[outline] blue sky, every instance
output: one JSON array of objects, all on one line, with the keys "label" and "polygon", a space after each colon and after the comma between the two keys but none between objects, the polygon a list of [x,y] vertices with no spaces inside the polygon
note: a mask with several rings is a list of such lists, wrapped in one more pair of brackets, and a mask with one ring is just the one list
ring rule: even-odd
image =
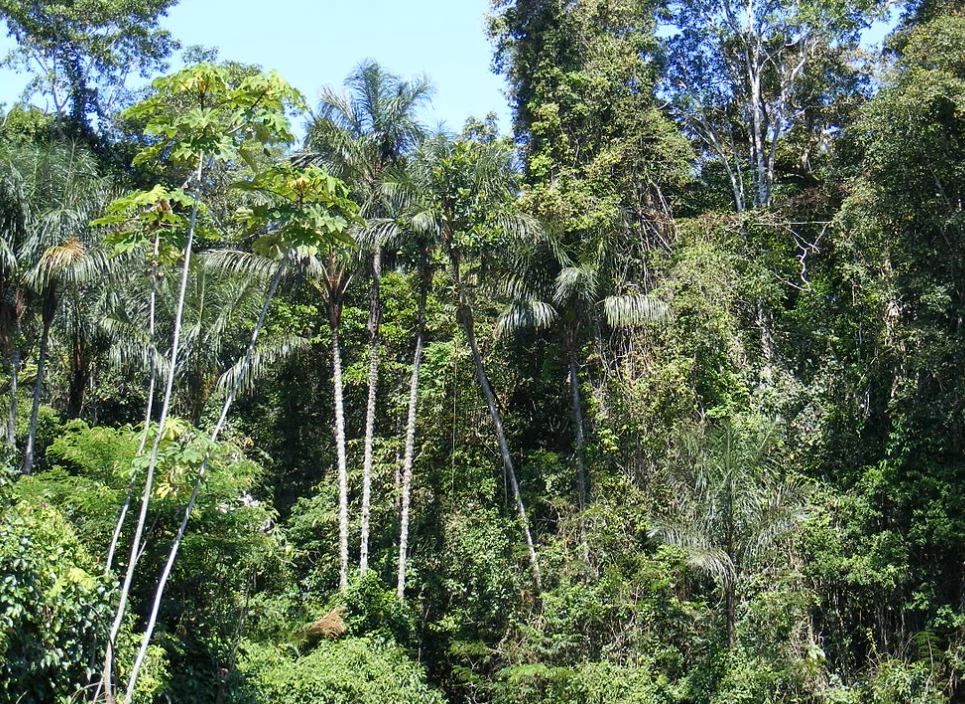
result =
[{"label": "blue sky", "polygon": [[[370,57],[394,73],[407,77],[425,73],[432,79],[436,89],[432,107],[426,111],[425,119],[433,126],[444,121],[450,129],[460,129],[467,116],[483,117],[492,110],[500,115],[502,128],[508,129],[508,111],[502,79],[491,72],[492,50],[484,29],[484,15],[488,8],[488,0],[258,0],[183,0],[171,10],[163,23],[184,46],[199,44],[220,49],[220,58],[259,64],[266,69],[275,69],[314,103],[322,85],[340,85],[357,62]],[[9,104],[18,98],[27,78],[0,70],[0,101]],[[4,54],[12,47],[4,29],[0,45],[0,54]]]},{"label": "blue sky", "polygon": [[[407,77],[425,73],[432,79],[436,89],[433,104],[424,115],[431,127],[443,122],[451,129],[458,130],[468,116],[483,117],[492,110],[499,114],[502,129],[509,130],[509,113],[502,79],[491,72],[492,50],[484,29],[484,16],[490,3],[486,0],[272,0],[181,0],[162,22],[184,46],[199,45],[219,48],[221,58],[259,64],[266,69],[276,69],[314,104],[321,86],[340,85],[357,62],[371,57],[393,72]],[[11,104],[20,96],[27,78],[0,69],[0,103]],[[877,44],[893,23],[881,22],[866,34],[865,42]],[[13,46],[0,22],[0,56]]]}]

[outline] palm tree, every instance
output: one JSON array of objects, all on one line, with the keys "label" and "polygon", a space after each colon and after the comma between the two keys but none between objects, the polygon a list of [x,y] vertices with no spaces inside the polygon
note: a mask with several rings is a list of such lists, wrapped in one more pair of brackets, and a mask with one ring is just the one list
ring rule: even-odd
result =
[{"label": "palm tree", "polygon": [[[55,316],[58,311],[65,280],[73,274],[83,276],[81,264],[88,255],[87,248],[81,240],[71,237],[62,244],[50,247],[44,252],[36,266],[29,271],[26,278],[29,286],[37,293],[40,300],[41,332],[37,362],[37,376],[34,386],[28,436],[24,451],[23,468],[24,474],[32,474],[38,417],[43,390],[50,332]],[[107,261],[101,257],[100,262]]]},{"label": "palm tree", "polygon": [[[66,253],[81,251],[75,246],[86,231],[90,217],[103,203],[106,181],[100,177],[94,158],[75,144],[55,143],[50,145],[5,145],[0,151],[0,336],[11,355],[11,392],[7,427],[8,445],[15,446],[14,438],[17,398],[17,380],[21,360],[20,337],[21,321],[31,301],[31,292],[40,300],[42,327],[38,365],[38,380],[34,390],[33,418],[40,400],[49,331],[58,306],[60,284],[55,282],[69,265],[65,258]],[[32,467],[36,420],[29,437],[24,467],[28,474]]]},{"label": "palm tree", "polygon": [[[668,309],[664,303],[644,293],[640,285],[630,279],[620,260],[624,260],[620,239],[625,231],[618,224],[588,232],[568,243],[545,229],[538,247],[527,243],[517,252],[515,276],[507,277],[506,288],[512,303],[499,319],[498,330],[555,327],[559,329],[566,365],[575,440],[574,456],[577,468],[577,507],[581,513],[586,507],[589,486],[585,454],[586,435],[580,379],[579,353],[584,342],[602,319],[612,330],[666,320]],[[547,269],[547,262],[558,268],[554,277]]]},{"label": "palm tree", "polygon": [[[327,88],[322,91],[318,112],[309,125],[304,159],[325,165],[332,174],[349,184],[353,196],[361,205],[360,215],[373,223],[392,215],[382,186],[386,171],[400,166],[407,155],[425,134],[416,117],[416,110],[430,98],[431,90],[428,79],[405,81],[383,69],[375,61],[364,61],[344,81],[348,94]],[[370,227],[357,238],[369,243],[370,288],[368,393],[365,424],[359,572],[365,574],[368,570],[372,471],[379,363],[379,333],[381,321],[381,276],[383,265],[383,229]]]},{"label": "palm tree", "polygon": [[55,240],[43,252],[36,264],[26,273],[25,282],[41,302],[41,334],[37,363],[37,377],[35,383],[28,436],[24,451],[23,472],[30,475],[33,468],[38,415],[43,389],[50,330],[65,290],[104,274],[110,266],[110,261],[103,251],[91,248],[95,243],[91,236],[90,220],[105,206],[108,193],[108,183],[98,175],[96,164],[91,156],[72,148],[60,174],[62,180],[46,181],[44,189],[49,202],[37,219],[38,223],[48,234],[43,239]]},{"label": "palm tree", "polygon": [[345,295],[352,279],[350,256],[344,250],[331,246],[323,255],[305,260],[309,279],[322,297],[326,307],[327,321],[331,335],[333,386],[335,416],[333,429],[336,446],[339,499],[339,552],[340,560],[339,583],[340,590],[344,591],[348,585],[348,483],[341,344],[339,331]]},{"label": "palm tree", "polygon": [[410,380],[403,464],[401,473],[402,479],[400,503],[400,534],[397,579],[397,599],[404,601],[407,572],[408,541],[411,504],[411,490],[415,452],[415,436],[418,408],[418,397],[420,374],[425,338],[427,300],[432,278],[431,251],[432,243],[415,237],[418,253],[417,275],[418,279],[418,307],[416,327],[416,336]]},{"label": "palm tree", "polygon": [[434,270],[433,261],[439,244],[434,211],[427,203],[419,181],[415,176],[417,170],[407,163],[401,168],[391,169],[382,185],[384,192],[392,204],[391,210],[398,215],[393,221],[381,223],[386,240],[397,244],[407,265],[414,269],[417,280],[418,299],[414,349],[410,377],[403,463],[400,474],[400,533],[397,570],[397,599],[404,602],[407,573],[407,562],[411,507],[411,492],[415,454],[415,437],[417,421],[420,374],[425,342],[426,324],[426,308]]},{"label": "palm tree", "polygon": [[775,450],[779,435],[776,421],[745,428],[734,420],[726,420],[713,428],[699,426],[680,433],[674,454],[670,490],[676,501],[666,514],[654,519],[650,535],[685,550],[690,563],[713,578],[723,592],[728,643],[730,650],[736,646],[736,607],[741,585],[782,538],[803,520],[808,487],[802,480],[783,474],[775,464]]},{"label": "palm tree", "polygon": [[[256,317],[260,308],[260,287],[249,271],[240,273],[225,269],[217,259],[201,253],[193,265],[184,313],[183,334],[183,354],[176,373],[180,381],[180,411],[195,427],[199,424],[208,400],[217,389],[219,378],[230,366],[237,355],[232,345],[234,329]],[[161,308],[171,308],[171,290],[162,290]]]},{"label": "palm tree", "polygon": [[504,469],[524,535],[536,589],[542,589],[538,557],[509,446],[494,394],[477,343],[473,310],[473,290],[481,278],[497,275],[491,266],[496,257],[506,250],[505,241],[533,240],[537,233],[536,223],[515,208],[516,185],[512,162],[512,148],[506,142],[496,140],[452,139],[443,134],[425,141],[412,165],[412,178],[421,195],[409,220],[433,235],[448,264],[456,307],[456,319],[462,328],[470,348],[477,376],[496,434]]},{"label": "palm tree", "polygon": [[[226,392],[219,417],[208,439],[208,447],[200,463],[192,491],[157,585],[146,627],[127,685],[126,701],[131,701],[140,669],[144,662],[154,632],[164,593],[201,488],[213,450],[226,424],[234,399],[246,386],[250,387],[258,365],[258,340],[279,284],[293,258],[303,255],[310,262],[313,253],[324,247],[332,260],[337,258],[338,246],[353,243],[346,231],[356,216],[357,206],[346,198],[346,186],[314,165],[302,170],[285,163],[265,169],[237,187],[260,193],[263,203],[243,211],[250,231],[259,234],[253,244],[253,255],[226,252],[214,263],[223,271],[244,270],[250,275],[265,274],[269,281],[267,293],[260,308],[245,351],[240,360],[222,378],[222,387]],[[343,553],[343,574],[347,576],[347,529]],[[344,432],[341,456],[344,460]],[[340,368],[340,359],[336,353],[335,357]],[[333,335],[337,343],[337,329]]]}]

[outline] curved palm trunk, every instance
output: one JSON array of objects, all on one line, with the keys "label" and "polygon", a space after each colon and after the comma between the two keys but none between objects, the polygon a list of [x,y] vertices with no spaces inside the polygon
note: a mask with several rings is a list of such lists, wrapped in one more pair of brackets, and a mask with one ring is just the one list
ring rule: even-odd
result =
[{"label": "curved palm trunk", "polygon": [[26,476],[32,474],[40,403],[43,390],[44,379],[52,315],[47,315],[48,311],[45,310],[37,364],[37,376],[34,386],[29,431],[24,453],[23,472]]},{"label": "curved palm trunk", "polygon": [[175,562],[190,516],[194,509],[215,444],[226,423],[227,418],[253,356],[261,330],[275,293],[289,261],[288,252],[271,280],[265,301],[260,311],[241,365],[224,404],[218,420],[209,438],[209,446],[202,461],[190,497],[157,586],[146,628],[142,638],[138,654],[134,662],[126,690],[125,701],[131,702],[140,670],[146,657],[156,624],[165,589]]},{"label": "curved palm trunk", "polygon": [[[112,678],[113,673],[114,645],[125,615],[135,568],[138,561],[141,539],[145,528],[160,444],[165,428],[170,409],[180,344],[181,330],[199,202],[195,192],[191,213],[180,283],[179,294],[174,323],[167,381],[156,433],[154,438],[144,484],[140,510],[132,539],[128,563],[120,593],[118,607],[109,633],[102,675],[102,683],[106,699],[109,703],[114,701]],[[200,163],[194,178],[200,183],[202,168]]]},{"label": "curved palm trunk", "polygon": [[339,492],[339,554],[340,558],[339,589],[344,592],[348,585],[348,491],[345,428],[341,353],[339,336],[337,326],[333,325],[331,330],[332,338],[332,353],[335,417],[334,431],[336,443]]},{"label": "curved palm trunk", "polygon": [[505,471],[512,491],[514,502],[523,530],[528,550],[533,578],[537,591],[541,591],[541,576],[535,544],[531,532],[530,525],[523,501],[513,462],[501,419],[490,383],[484,367],[475,337],[473,316],[470,306],[463,301],[459,305],[458,317],[463,327],[469,343],[479,382],[483,392],[491,418],[494,424]]},{"label": "curved palm trunk", "polygon": [[405,450],[402,473],[400,532],[397,584],[397,596],[400,601],[404,600],[405,596],[412,479],[415,445],[415,436],[417,416],[419,378],[425,337],[425,317],[428,283],[424,278],[420,293],[415,349],[411,376],[406,433]]},{"label": "curved palm trunk", "polygon": [[370,312],[368,326],[370,337],[370,359],[368,377],[368,392],[364,446],[363,475],[363,491],[361,511],[360,572],[364,576],[368,569],[370,524],[371,491],[373,456],[373,447],[376,410],[379,357],[379,331],[381,320],[380,284],[381,274],[381,248],[376,244],[372,262],[373,276],[370,297]]}]

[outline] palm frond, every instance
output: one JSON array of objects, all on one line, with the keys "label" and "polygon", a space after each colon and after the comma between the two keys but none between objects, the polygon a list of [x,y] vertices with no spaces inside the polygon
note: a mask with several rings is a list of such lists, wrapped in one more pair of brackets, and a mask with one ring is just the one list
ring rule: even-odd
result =
[{"label": "palm frond", "polygon": [[707,574],[722,584],[730,582],[735,576],[735,566],[731,557],[720,547],[714,545],[705,531],[696,528],[692,522],[668,519],[656,519],[648,532],[650,537],[659,539],[666,543],[683,549],[687,556],[688,563]]},{"label": "palm frond", "polygon": [[212,273],[246,277],[264,281],[269,280],[279,266],[279,262],[247,252],[236,250],[211,250],[199,256],[206,270]]},{"label": "palm frond", "polygon": [[556,309],[549,303],[537,300],[528,300],[514,303],[498,317],[496,328],[497,337],[505,332],[526,328],[540,329],[549,327],[555,321],[558,316]]},{"label": "palm frond", "polygon": [[246,394],[254,391],[258,381],[266,376],[282,361],[293,355],[310,347],[310,341],[303,337],[295,335],[289,335],[269,342],[260,344],[254,351],[249,364],[243,366],[244,358],[240,359],[218,379],[218,391],[226,393],[239,382],[239,393]]},{"label": "palm frond", "polygon": [[575,300],[588,303],[595,299],[595,294],[599,287],[598,271],[595,267],[587,265],[581,266],[568,266],[561,269],[556,278],[553,300],[558,304],[562,304],[568,301]]},{"label": "palm frond", "polygon": [[168,358],[158,350],[148,336],[145,328],[140,325],[128,320],[124,320],[114,317],[107,317],[99,320],[99,326],[106,334],[111,341],[110,359],[115,366],[126,368],[143,368],[149,365],[153,359],[154,368],[161,374],[166,376],[169,370]]},{"label": "palm frond", "polygon": [[662,321],[666,319],[669,310],[666,304],[649,296],[640,294],[626,294],[606,297],[603,302],[604,310],[608,324],[612,327],[627,327]]}]

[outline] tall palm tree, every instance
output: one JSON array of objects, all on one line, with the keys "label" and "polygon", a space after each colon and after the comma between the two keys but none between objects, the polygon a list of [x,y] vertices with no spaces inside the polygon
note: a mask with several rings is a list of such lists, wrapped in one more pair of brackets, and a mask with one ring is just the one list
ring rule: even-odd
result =
[{"label": "tall palm tree", "polygon": [[[426,78],[406,81],[386,71],[376,62],[369,60],[358,65],[344,82],[348,93],[327,88],[322,91],[319,108],[309,127],[304,158],[325,165],[329,171],[349,185],[353,196],[361,206],[361,216],[372,223],[393,215],[382,186],[387,171],[399,167],[409,153],[425,135],[415,113],[430,98],[431,88]],[[365,424],[359,572],[365,574],[368,568],[372,471],[379,363],[379,335],[381,320],[381,277],[383,265],[383,241],[381,228],[368,227],[357,239],[368,242],[370,285],[368,393]]]},{"label": "tall palm tree", "polygon": [[[11,355],[11,391],[7,429],[7,441],[13,448],[17,399],[16,389],[21,357],[20,338],[21,321],[32,299],[40,302],[43,333],[41,337],[38,380],[34,393],[34,406],[39,405],[48,335],[57,308],[59,283],[54,281],[65,271],[65,253],[81,251],[68,242],[80,243],[86,232],[89,219],[103,203],[107,182],[99,176],[95,159],[76,144],[54,143],[49,145],[13,144],[0,147],[0,336]],[[32,466],[34,433],[30,434],[24,467],[29,472]]]},{"label": "tall palm tree", "polygon": [[[226,425],[229,413],[237,394],[250,385],[257,372],[252,365],[258,366],[258,340],[279,284],[293,258],[303,254],[310,262],[312,253],[324,248],[336,259],[339,246],[353,243],[346,230],[356,217],[357,206],[347,198],[347,187],[314,165],[303,169],[284,163],[268,167],[235,187],[261,194],[262,202],[238,214],[247,221],[249,230],[258,234],[252,246],[254,254],[249,256],[239,252],[227,253],[213,263],[222,271],[243,269],[249,274],[265,273],[269,281],[267,293],[258,313],[245,351],[238,363],[222,377],[222,387],[226,392],[219,417],[208,438],[208,447],[200,463],[192,491],[154,593],[153,603],[128,682],[126,700],[131,701],[140,669],[145,660],[157,620],[164,593],[204,480],[214,447]],[[345,544],[343,567],[347,569],[347,541]]]},{"label": "tall palm tree", "polygon": [[96,239],[89,224],[94,216],[106,205],[109,189],[108,181],[99,176],[96,163],[90,155],[72,148],[57,181],[46,181],[44,189],[48,202],[38,219],[38,224],[48,234],[42,239],[54,241],[46,247],[36,263],[26,274],[25,281],[40,302],[41,332],[37,362],[37,377],[35,383],[28,436],[24,451],[23,472],[30,475],[33,467],[38,415],[43,389],[50,331],[66,290],[105,273],[111,263],[105,252],[96,247]]},{"label": "tall palm tree", "polygon": [[432,281],[432,255],[433,241],[413,235],[412,242],[415,246],[417,259],[416,274],[418,281],[418,302],[416,328],[416,337],[410,378],[404,453],[401,475],[400,516],[400,535],[397,574],[397,599],[404,601],[407,573],[408,542],[411,505],[411,490],[415,452],[415,438],[418,410],[418,398],[420,374],[425,342],[427,300]]},{"label": "tall palm tree", "polygon": [[28,435],[24,450],[23,469],[24,474],[31,474],[33,467],[38,416],[43,390],[50,332],[65,289],[74,281],[91,277],[108,266],[110,260],[96,252],[92,255],[82,241],[75,237],[70,237],[61,244],[47,248],[39,261],[27,274],[28,285],[36,292],[40,300],[41,332],[37,362],[37,375],[34,387]]},{"label": "tall palm tree", "polygon": [[[506,289],[512,303],[500,317],[498,329],[502,331],[524,327],[537,328],[553,327],[558,329],[566,363],[574,430],[574,454],[577,470],[577,508],[582,512],[586,506],[589,486],[585,455],[586,435],[580,379],[580,350],[585,340],[604,320],[611,330],[666,320],[668,309],[664,303],[644,293],[640,284],[632,280],[622,262],[627,260],[620,241],[625,232],[617,223],[613,226],[594,230],[568,242],[544,229],[540,247],[524,246],[517,258],[517,276],[509,279]],[[555,276],[546,270],[548,263],[557,270]]]},{"label": "tall palm tree", "polygon": [[333,385],[335,416],[333,428],[336,446],[339,499],[339,554],[340,560],[339,583],[340,590],[344,591],[348,585],[348,475],[346,453],[346,443],[340,326],[345,295],[353,277],[351,269],[352,263],[348,254],[335,246],[329,247],[323,255],[306,260],[309,279],[324,300],[331,337]]},{"label": "tall palm tree", "polygon": [[685,550],[692,565],[711,576],[723,592],[728,643],[732,650],[736,644],[736,609],[741,585],[776,544],[804,518],[808,486],[803,481],[781,472],[775,461],[776,443],[779,437],[777,423],[769,422],[762,427],[745,427],[729,419],[712,428],[699,426],[680,433],[673,459],[670,483],[675,502],[665,514],[654,519],[650,535]]},{"label": "tall palm tree", "polygon": [[534,240],[538,231],[537,224],[514,207],[517,189],[510,144],[497,140],[453,139],[445,135],[438,135],[423,143],[412,166],[412,177],[421,195],[414,205],[411,222],[432,233],[447,262],[452,285],[457,321],[462,328],[470,348],[477,376],[496,434],[504,469],[524,535],[535,587],[541,590],[541,576],[536,548],[502,420],[477,342],[473,310],[474,292],[481,279],[496,277],[499,270],[491,266],[506,249],[506,241]]}]

